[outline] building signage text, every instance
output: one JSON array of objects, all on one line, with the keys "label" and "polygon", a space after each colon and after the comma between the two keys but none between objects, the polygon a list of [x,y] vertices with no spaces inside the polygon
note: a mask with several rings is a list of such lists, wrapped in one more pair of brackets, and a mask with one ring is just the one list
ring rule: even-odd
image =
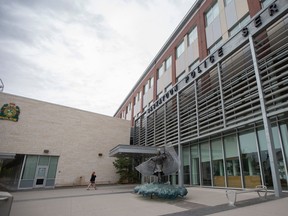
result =
[{"label": "building signage text", "polygon": [[[213,66],[222,58],[229,53],[224,53],[225,47],[226,46],[228,46],[226,42],[222,47],[218,48],[218,50],[214,53],[209,56],[203,61],[195,68],[183,79],[185,83],[185,86],[192,82],[193,81],[199,76],[204,73]],[[247,37],[249,34],[249,28],[253,27],[257,29],[258,28],[263,24],[261,15],[266,12],[268,12],[270,17],[274,16],[274,14],[278,12],[278,8],[276,3],[274,2],[268,7],[266,11],[263,11],[263,13],[254,18],[247,26],[243,28],[239,34],[243,35],[242,36],[242,41],[238,42],[239,44],[245,41]],[[172,89],[167,92],[162,96],[153,104],[147,110],[148,114],[153,111],[163,103],[177,93],[179,88],[177,83]],[[227,41],[231,43],[234,41]]]}]

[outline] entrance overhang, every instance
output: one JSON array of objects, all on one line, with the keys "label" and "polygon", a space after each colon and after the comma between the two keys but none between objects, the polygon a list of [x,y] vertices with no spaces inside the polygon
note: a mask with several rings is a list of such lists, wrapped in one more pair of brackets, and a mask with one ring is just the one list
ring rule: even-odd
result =
[{"label": "entrance overhang", "polygon": [[17,154],[9,153],[1,153],[0,151],[0,159],[14,159],[16,155]]},{"label": "entrance overhang", "polygon": [[122,144],[117,145],[117,146],[110,150],[109,155],[111,157],[127,156],[132,157],[148,156],[157,154],[157,149],[159,149],[159,147],[143,146],[128,145]]}]

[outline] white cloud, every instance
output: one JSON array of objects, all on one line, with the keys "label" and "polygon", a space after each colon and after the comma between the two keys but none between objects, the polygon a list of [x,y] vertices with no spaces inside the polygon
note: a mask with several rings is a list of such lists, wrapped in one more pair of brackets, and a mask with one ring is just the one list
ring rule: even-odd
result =
[{"label": "white cloud", "polygon": [[79,1],[63,0],[29,0],[23,1],[12,0],[0,3],[0,77],[5,85],[4,92],[77,108],[111,116],[113,115],[141,75],[190,8],[195,0],[149,0],[145,1],[135,0],[109,0],[105,1],[97,0],[83,0]]}]

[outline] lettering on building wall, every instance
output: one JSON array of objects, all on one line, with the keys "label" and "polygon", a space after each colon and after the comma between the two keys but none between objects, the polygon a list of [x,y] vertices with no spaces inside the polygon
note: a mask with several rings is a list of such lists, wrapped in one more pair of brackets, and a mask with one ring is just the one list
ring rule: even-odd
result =
[{"label": "lettering on building wall", "polygon": [[[272,3],[268,8],[268,12],[270,16],[272,16],[277,12],[278,12],[277,4],[276,3]],[[262,19],[260,14],[259,16],[257,16],[254,20],[254,24],[256,28],[260,27],[262,24]],[[242,35],[245,37],[247,37],[249,33],[249,31],[248,27],[244,27],[242,30]]]},{"label": "lettering on building wall", "polygon": [[147,112],[149,113],[156,109],[159,106],[171,97],[178,91],[178,85],[175,85],[174,87],[167,92],[162,96],[152,105],[148,108]]},{"label": "lettering on building wall", "polygon": [[[221,47],[214,53],[210,55],[194,69],[184,78],[185,86],[187,85],[196,79],[201,73],[205,73],[208,69],[215,65],[219,60],[225,56],[224,49],[225,44]],[[153,111],[163,103],[170,98],[175,94],[177,93],[178,89],[178,84],[171,89],[171,90],[166,93],[161,97],[152,105],[147,110],[148,114]],[[251,26],[249,24],[243,28],[240,34],[242,34],[243,38],[245,38],[249,35],[250,31],[249,30],[249,26],[253,28],[253,25],[256,29],[263,25],[263,21],[261,16],[263,13],[255,17],[253,21],[252,19]],[[271,18],[278,10],[277,4],[274,1],[268,8],[265,12],[269,12],[268,13]]]}]

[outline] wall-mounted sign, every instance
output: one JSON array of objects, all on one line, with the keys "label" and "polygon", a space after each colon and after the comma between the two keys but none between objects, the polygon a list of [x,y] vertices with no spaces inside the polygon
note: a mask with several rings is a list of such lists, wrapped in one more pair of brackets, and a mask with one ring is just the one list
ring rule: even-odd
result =
[{"label": "wall-mounted sign", "polygon": [[18,121],[19,116],[20,112],[20,108],[13,103],[8,103],[10,104],[4,104],[1,109],[0,115],[0,119],[5,120],[10,120],[16,122]]},{"label": "wall-mounted sign", "polygon": [[247,25],[240,31],[226,42],[219,48],[215,52],[211,54],[202,61],[197,65],[189,72],[187,76],[174,86],[173,89],[168,92],[163,96],[158,99],[148,108],[147,113],[149,114],[154,111],[159,107],[163,105],[165,100],[167,101],[169,97],[171,98],[184,88],[189,84],[195,81],[199,76],[215,66],[220,61],[234,52],[236,48],[241,47],[244,43],[248,41],[248,35],[251,34],[252,36],[266,27],[270,23],[276,22],[277,18],[282,16],[282,14],[287,14],[288,7],[287,6],[287,0],[279,0],[274,2],[266,8],[261,11],[257,16],[253,17]]}]

